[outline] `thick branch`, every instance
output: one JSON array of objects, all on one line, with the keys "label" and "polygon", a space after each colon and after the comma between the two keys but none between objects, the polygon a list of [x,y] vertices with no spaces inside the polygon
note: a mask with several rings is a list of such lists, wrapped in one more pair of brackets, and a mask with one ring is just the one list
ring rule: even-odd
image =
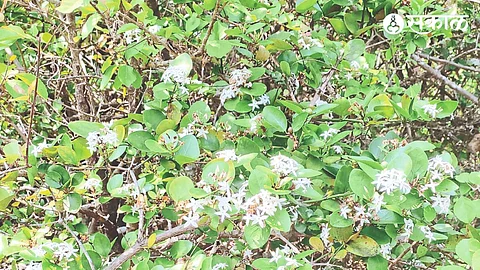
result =
[{"label": "thick branch", "polygon": [[[131,247],[125,251],[110,264],[105,270],[111,270],[118,269],[121,265],[127,261],[144,248],[146,248],[147,244],[148,238],[144,239],[136,243]],[[186,233],[195,229],[195,227],[191,226],[187,226],[181,225],[176,227],[162,233],[156,236],[155,243],[161,242],[173,237]]]},{"label": "thick branch", "polygon": [[425,54],[419,53],[418,55],[422,58],[433,61],[446,64],[457,67],[462,69],[469,70],[475,72],[480,72],[480,69],[475,68],[473,67],[467,66],[451,61],[435,57]]},{"label": "thick branch", "polygon": [[411,57],[414,60],[418,63],[418,65],[438,79],[461,95],[472,101],[473,103],[478,104],[479,102],[478,97],[467,91],[443,75],[439,71],[428,65],[424,62],[421,59],[417,54],[412,54]]}]

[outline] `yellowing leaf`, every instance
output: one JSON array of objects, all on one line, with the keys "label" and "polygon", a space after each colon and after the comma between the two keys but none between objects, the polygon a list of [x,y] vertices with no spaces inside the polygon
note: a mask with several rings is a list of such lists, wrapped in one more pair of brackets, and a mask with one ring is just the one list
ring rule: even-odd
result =
[{"label": "yellowing leaf", "polygon": [[362,257],[372,257],[378,254],[379,252],[379,246],[377,242],[368,236],[360,235],[360,236],[349,242],[346,249],[349,252]]},{"label": "yellowing leaf", "polygon": [[320,252],[323,252],[325,247],[321,239],[317,237],[311,237],[309,240],[309,244],[316,250]]},{"label": "yellowing leaf", "polygon": [[155,244],[156,236],[156,234],[154,233],[150,235],[147,242],[147,247],[150,248]]}]

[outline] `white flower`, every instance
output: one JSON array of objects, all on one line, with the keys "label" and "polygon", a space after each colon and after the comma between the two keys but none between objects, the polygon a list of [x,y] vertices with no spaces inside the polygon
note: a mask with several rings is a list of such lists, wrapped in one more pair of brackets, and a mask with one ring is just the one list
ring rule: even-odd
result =
[{"label": "white flower", "polygon": [[290,266],[297,267],[301,266],[300,262],[299,264],[297,260],[293,258],[285,257],[286,262],[287,260],[286,266]]},{"label": "white flower", "polygon": [[319,98],[315,101],[315,106],[318,107],[322,105],[330,104],[328,102],[324,101]]},{"label": "white flower", "polygon": [[162,82],[175,83],[184,84],[189,83],[188,74],[189,76],[189,70],[187,69],[183,66],[169,66],[165,71],[162,76],[161,78]]},{"label": "white flower", "polygon": [[236,86],[232,85],[227,85],[229,86],[224,87],[220,93],[220,98],[221,104],[224,104],[227,99],[232,99],[236,97],[239,92],[239,90]]},{"label": "white flower", "polygon": [[437,109],[437,105],[435,104],[427,104],[423,106],[422,107],[423,111],[424,109],[424,113],[429,115],[433,118],[436,118],[437,114],[441,112],[442,111],[441,107],[440,109]]},{"label": "white flower", "polygon": [[306,178],[299,178],[297,179],[292,181],[292,182],[295,186],[295,190],[300,189],[302,189],[303,193],[306,193],[307,189],[310,188],[312,183],[310,179]]},{"label": "white flower", "polygon": [[197,132],[196,138],[197,136],[197,138],[204,137],[202,138],[207,139],[207,134],[209,133],[206,129],[202,128],[200,128],[196,130]]},{"label": "white flower", "polygon": [[230,218],[231,217],[229,213],[228,215],[228,209],[221,208],[219,211],[215,212],[216,215],[220,217],[220,222],[225,222],[223,221],[227,218]]},{"label": "white flower", "polygon": [[264,105],[270,104],[270,97],[269,99],[268,95],[264,94],[265,95],[260,96],[259,100],[259,104]]},{"label": "white flower", "polygon": [[346,219],[348,219],[348,212],[349,214],[352,210],[349,207],[345,205],[346,206],[341,207],[340,212],[339,214],[341,214],[339,215]]},{"label": "white flower", "polygon": [[222,158],[226,161],[232,160],[233,161],[239,160],[235,152],[235,150],[231,149],[225,149],[227,150],[223,150],[216,153],[216,155],[218,158]]},{"label": "white flower", "polygon": [[404,226],[405,232],[399,235],[399,240],[404,239],[408,239],[411,235],[413,233],[414,225],[413,221],[410,219],[408,219],[404,218]]},{"label": "white flower", "polygon": [[343,148],[342,150],[341,146],[335,145],[333,146],[332,147],[332,148],[336,154],[343,154]]},{"label": "white flower", "polygon": [[385,259],[389,260],[391,258],[390,254],[391,256],[392,246],[389,244],[391,243],[386,243],[388,244],[381,245],[380,248],[380,252]]},{"label": "white flower", "polygon": [[86,137],[88,147],[87,147],[90,151],[92,153],[96,152],[98,144],[101,142],[100,133],[98,132],[90,132],[89,134],[88,132],[87,139]]},{"label": "white flower", "polygon": [[256,132],[258,127],[258,125],[260,122],[262,118],[262,116],[263,115],[259,114],[249,120],[250,128],[250,132]]},{"label": "white flower", "polygon": [[353,78],[353,76],[351,72],[349,72],[345,75],[345,79],[350,80],[354,79]]},{"label": "white flower", "polygon": [[269,262],[273,262],[277,263],[279,259],[281,259],[283,257],[280,253],[280,251],[278,247],[275,251],[276,252],[270,251],[270,252],[272,256],[272,257],[269,261]]},{"label": "white flower", "polygon": [[260,104],[256,99],[252,99],[252,101],[249,105],[248,103],[248,106],[252,107],[252,111],[255,111],[255,109],[259,109],[261,107],[259,106]]},{"label": "white flower", "polygon": [[339,132],[339,130],[334,128],[330,128],[326,131],[324,132],[319,136],[323,137],[324,140],[326,140],[331,137],[332,137]]},{"label": "white flower", "polygon": [[248,79],[251,75],[251,71],[245,68],[241,69],[236,69],[231,72],[231,76],[230,77],[229,82],[231,85],[240,86],[244,85],[247,81]]},{"label": "white flower", "polygon": [[243,218],[248,224],[258,224],[261,228],[266,227],[264,222],[269,216],[273,216],[278,209],[282,209],[282,206],[286,199],[273,196],[267,191],[262,189],[259,193],[249,198],[242,206],[247,213]]},{"label": "white flower", "polygon": [[370,223],[370,219],[372,216],[372,214],[366,211],[365,207],[363,205],[357,206],[355,206],[354,209],[356,211],[354,219],[360,222],[358,226],[361,227],[366,223],[368,224]]},{"label": "white flower", "polygon": [[153,25],[149,27],[148,26],[148,31],[152,33],[152,34],[156,34],[159,30],[160,32],[161,27],[158,25]]},{"label": "white flower", "polygon": [[449,196],[443,197],[439,195],[435,195],[437,196],[433,196],[430,198],[432,201],[432,207],[436,210],[438,214],[446,214],[449,212],[450,202],[451,201]]},{"label": "white flower", "polygon": [[85,181],[84,188],[88,190],[95,189],[101,187],[101,180],[96,178],[90,178]]},{"label": "white flower", "polygon": [[43,257],[46,253],[46,251],[41,247],[43,246],[36,246],[31,249],[31,250],[35,255],[37,257]]},{"label": "white flower", "polygon": [[[441,156],[437,156],[435,157],[430,159],[429,162],[428,167],[428,171],[432,174],[430,175],[435,175],[435,179],[441,180],[441,178],[439,174],[448,175],[452,178],[455,172],[455,168],[449,163],[442,160]],[[430,177],[433,179],[433,176]]]},{"label": "white flower", "polygon": [[253,252],[249,249],[245,249],[244,251],[243,258],[246,259],[251,258],[253,256]]},{"label": "white flower", "polygon": [[73,256],[74,256],[77,249],[74,249],[74,247],[72,245],[65,242],[61,243],[56,243],[52,249],[54,251],[53,255],[59,259],[59,260],[68,259]]},{"label": "white flower", "polygon": [[330,235],[329,233],[330,229],[328,226],[329,225],[325,223],[321,225],[322,229],[319,237],[323,242],[326,247],[330,245],[331,243],[329,239]]},{"label": "white flower", "polygon": [[308,50],[310,48],[310,44],[307,44],[304,38],[300,38],[298,41],[298,44],[303,48],[301,49]]},{"label": "white flower", "polygon": [[272,171],[281,175],[282,176],[287,176],[292,173],[294,175],[296,175],[296,171],[298,170],[299,164],[294,160],[283,155],[279,154],[279,155],[271,157],[270,160],[270,164],[272,168]]},{"label": "white flower", "polygon": [[191,197],[189,204],[188,202],[187,207],[191,209],[192,212],[196,212],[199,209],[204,209],[204,201],[200,200],[196,200],[192,198]]},{"label": "white flower", "polygon": [[435,238],[429,227],[425,226],[421,226],[420,229],[424,234],[426,239],[427,238],[429,242],[429,243],[435,240]]},{"label": "white flower", "polygon": [[286,244],[283,246],[282,247],[281,251],[282,251],[284,255],[290,255],[294,253],[294,251]]},{"label": "white flower", "polygon": [[196,213],[189,212],[188,216],[183,216],[183,218],[181,218],[185,221],[184,225],[185,227],[190,226],[192,226],[196,228],[198,227],[197,221],[198,222],[200,218],[198,214]]},{"label": "white flower", "polygon": [[216,263],[212,269],[213,270],[217,270],[224,269],[228,268],[228,265],[225,263],[217,263],[217,265]]},{"label": "white flower", "polygon": [[360,69],[360,64],[356,61],[351,61],[350,64],[351,69],[356,70]]},{"label": "white flower", "polygon": [[396,169],[385,169],[376,175],[376,180],[371,183],[376,185],[376,189],[380,192],[385,192],[390,195],[395,190],[399,189],[402,193],[407,194],[410,192],[411,188],[406,179],[404,172]]},{"label": "white flower", "polygon": [[43,150],[51,146],[48,144],[44,141],[45,142],[42,142],[35,146],[34,144],[33,147],[32,152],[35,157],[39,157],[37,156],[42,153]]},{"label": "white flower", "polygon": [[384,195],[376,192],[375,193],[372,199],[372,209],[376,212],[380,211],[381,207],[386,204],[383,200],[384,199]]},{"label": "white flower", "polygon": [[141,35],[141,30],[137,28],[137,29],[130,30],[123,33],[125,40],[127,44],[128,45],[134,42],[139,42],[141,38],[140,33]]},{"label": "white flower", "polygon": [[25,270],[41,270],[43,269],[42,264],[41,262],[30,262],[26,267],[26,268],[23,269]]}]

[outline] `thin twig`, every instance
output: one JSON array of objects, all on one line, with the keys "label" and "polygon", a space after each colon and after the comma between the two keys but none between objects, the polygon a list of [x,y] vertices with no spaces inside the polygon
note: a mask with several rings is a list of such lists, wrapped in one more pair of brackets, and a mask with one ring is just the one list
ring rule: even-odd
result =
[{"label": "thin twig", "polygon": [[473,67],[467,66],[451,61],[435,57],[426,54],[420,53],[417,55],[425,59],[430,60],[441,63],[444,63],[453,66],[463,69],[468,70],[475,72],[480,72],[480,69],[475,68]]},{"label": "thin twig", "polygon": [[411,57],[414,60],[418,63],[418,65],[438,79],[439,79],[445,84],[454,90],[459,94],[465,97],[473,102],[473,103],[478,104],[479,102],[478,97],[467,91],[443,75],[439,71],[428,65],[424,62],[421,59],[417,54],[412,54]]},{"label": "thin twig", "polygon": [[91,270],[92,270],[96,269],[94,265],[93,261],[89,255],[85,247],[78,237],[77,236],[74,231],[72,231],[68,225],[62,220],[61,219],[61,223],[69,232],[75,239],[81,251],[82,251],[86,258],[89,264]]},{"label": "thin twig", "polygon": [[[147,247],[147,239],[142,239],[144,240],[138,241],[132,246],[115,259],[113,260],[111,264],[106,267],[105,270],[111,270],[118,269],[121,265],[127,261],[132,257],[143,249]],[[161,242],[171,238],[194,230],[196,228],[192,226],[181,225],[176,227],[162,233],[156,236],[155,243]]]},{"label": "thin twig", "polygon": [[31,105],[31,109],[30,113],[29,124],[27,135],[26,146],[25,158],[25,162],[27,169],[29,166],[28,155],[32,129],[34,115],[35,113],[35,109],[36,101],[38,93],[38,86],[40,66],[41,56],[41,38],[39,33],[38,38],[37,59],[36,75],[34,88],[34,92],[33,101]]},{"label": "thin twig", "polygon": [[344,56],[340,56],[337,61],[334,67],[331,68],[326,75],[322,84],[317,90],[314,97],[313,98],[310,103],[310,106],[314,106],[317,101],[320,97],[320,93],[323,93],[327,87],[329,82],[331,79],[338,65],[343,57]]},{"label": "thin twig", "polygon": [[394,260],[393,260],[389,266],[389,269],[393,269],[394,265],[398,263],[406,254],[414,248],[414,246],[418,244],[418,241],[414,242],[409,246],[409,247],[402,251],[398,257]]},{"label": "thin twig", "polygon": [[214,23],[215,23],[218,12],[220,5],[220,0],[216,0],[216,3],[214,11],[208,28],[207,31],[206,35],[203,40],[202,43],[200,51],[200,56],[203,57],[206,45],[207,42],[212,31]]}]

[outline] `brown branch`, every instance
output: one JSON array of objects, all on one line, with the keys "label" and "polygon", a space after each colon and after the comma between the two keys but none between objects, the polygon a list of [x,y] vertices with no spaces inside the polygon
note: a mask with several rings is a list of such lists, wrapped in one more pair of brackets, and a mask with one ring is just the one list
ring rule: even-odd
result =
[{"label": "brown branch", "polygon": [[108,230],[112,230],[116,231],[117,229],[117,227],[111,221],[92,210],[87,207],[83,207],[78,211],[81,213],[93,219],[95,219],[99,221],[106,226]]},{"label": "brown branch", "polygon": [[398,257],[394,260],[393,260],[389,266],[389,269],[393,269],[394,265],[395,265],[399,262],[400,262],[403,257],[416,246],[419,242],[417,241],[415,242],[413,242],[409,247],[402,251]]},{"label": "brown branch", "polygon": [[91,270],[95,269],[95,267],[93,261],[87,251],[85,247],[81,241],[75,233],[75,232],[71,230],[69,226],[62,220],[61,219],[61,224],[65,227],[74,238],[79,246],[80,250],[82,251],[86,258],[91,269]]},{"label": "brown branch", "polygon": [[310,104],[310,106],[314,106],[317,101],[320,97],[320,93],[324,92],[328,85],[328,84],[332,77],[337,66],[341,60],[342,58],[342,56],[338,58],[337,62],[334,67],[333,67],[329,70],[324,78],[324,81],[323,81],[321,86],[317,89],[315,95],[311,101]]},{"label": "brown branch", "polygon": [[41,56],[41,41],[40,34],[38,34],[38,40],[37,57],[36,74],[34,89],[34,94],[30,112],[29,125],[27,135],[26,145],[25,160],[26,167],[28,168],[29,166],[28,156],[29,146],[31,138],[31,134],[33,122],[33,117],[34,119],[36,101],[38,93],[38,86],[40,66]]},{"label": "brown branch", "polygon": [[457,67],[462,69],[469,70],[475,72],[480,72],[480,69],[475,68],[473,67],[467,66],[451,61],[435,57],[426,54],[420,53],[417,55],[424,59],[431,60],[437,62],[446,64]]},{"label": "brown branch", "polygon": [[443,82],[443,83],[451,88],[461,95],[472,101],[473,103],[478,104],[479,102],[478,97],[467,91],[443,75],[439,71],[428,65],[424,62],[421,59],[417,54],[412,54],[411,57],[414,60],[418,63],[418,65],[435,77]]},{"label": "brown branch", "polygon": [[[148,238],[136,242],[132,247],[131,247],[125,251],[119,256],[113,260],[111,264],[104,269],[106,270],[111,270],[118,269],[121,265],[127,261],[132,257],[143,249],[147,247]],[[191,231],[192,231],[196,228],[192,226],[181,225],[176,227],[162,233],[156,236],[155,243],[167,240],[171,238],[185,233]]]},{"label": "brown branch", "polygon": [[220,0],[217,0],[216,3],[214,11],[208,28],[207,31],[206,35],[203,40],[202,43],[200,51],[200,56],[203,56],[205,50],[206,44],[211,34],[213,27],[213,26],[216,21],[216,17],[217,17],[220,5]]}]

